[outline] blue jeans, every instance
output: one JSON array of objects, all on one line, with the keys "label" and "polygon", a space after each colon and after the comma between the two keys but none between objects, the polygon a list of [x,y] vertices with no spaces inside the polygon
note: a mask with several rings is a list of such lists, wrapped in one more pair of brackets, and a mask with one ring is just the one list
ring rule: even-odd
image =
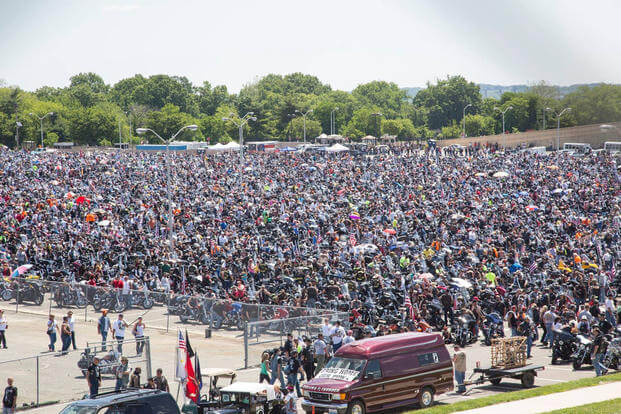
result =
[{"label": "blue jeans", "polygon": [[596,373],[596,376],[601,376],[606,369],[602,364],[602,362],[604,355],[603,353],[597,353],[594,358],[593,361],[593,365],[595,369]]},{"label": "blue jeans", "polygon": [[63,334],[62,336],[61,334],[62,349],[62,353],[65,354],[66,354],[71,345],[71,337],[72,336]]},{"label": "blue jeans", "polygon": [[117,350],[119,354],[122,354],[122,348],[124,337],[122,337],[116,336],[117,341],[118,345],[117,346]]},{"label": "blue jeans", "polygon": [[550,346],[551,348],[554,338],[554,333],[552,329],[552,324],[545,324],[546,330],[546,335],[544,339],[544,342],[547,342]]},{"label": "blue jeans", "polygon": [[282,371],[281,369],[279,376],[277,371],[272,371],[271,382],[272,385],[275,384],[276,380],[279,380],[281,384],[281,387],[285,387],[286,385]]},{"label": "blue jeans", "polygon": [[527,358],[531,357],[531,351],[533,340],[532,335],[528,335],[527,338],[526,342],[527,348]]},{"label": "blue jeans", "polygon": [[616,324],[616,320],[613,312],[606,310],[606,320],[614,327]]},{"label": "blue jeans", "polygon": [[300,388],[298,373],[293,373],[288,375],[287,374],[287,379],[288,383],[291,383],[296,389],[297,394],[298,396],[302,395]]},{"label": "blue jeans", "polygon": [[454,373],[455,380],[457,383],[458,387],[457,391],[460,392],[465,392],[466,388],[464,384],[465,378],[465,372],[455,370]]},{"label": "blue jeans", "polygon": [[513,327],[511,327],[511,335],[512,337],[517,336],[518,336],[518,333],[517,328]]},{"label": "blue jeans", "polygon": [[102,344],[102,350],[105,351],[107,350],[107,346],[106,346],[108,331],[104,331],[106,332],[101,332]]},{"label": "blue jeans", "polygon": [[56,332],[51,332],[53,333],[48,333],[50,340],[49,349],[52,351],[56,350],[55,349],[55,343],[57,339],[57,335]]}]

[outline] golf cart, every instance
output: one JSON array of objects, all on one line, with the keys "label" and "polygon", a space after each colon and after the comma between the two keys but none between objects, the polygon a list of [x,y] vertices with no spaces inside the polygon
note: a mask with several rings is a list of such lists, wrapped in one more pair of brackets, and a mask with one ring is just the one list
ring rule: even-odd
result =
[{"label": "golf cart", "polygon": [[204,389],[207,388],[207,393],[202,395],[197,406],[193,403],[184,405],[182,412],[195,414],[205,412],[209,410],[218,408],[220,405],[220,391],[223,385],[218,386],[218,380],[222,378],[230,381],[223,386],[232,385],[236,377],[236,374],[233,370],[225,368],[206,368],[202,374]]},{"label": "golf cart", "polygon": [[219,407],[209,408],[202,410],[199,404],[199,413],[216,414],[259,414],[280,413],[284,402],[280,392],[277,394],[273,385],[261,383],[237,382],[225,387],[220,390],[220,403]]}]

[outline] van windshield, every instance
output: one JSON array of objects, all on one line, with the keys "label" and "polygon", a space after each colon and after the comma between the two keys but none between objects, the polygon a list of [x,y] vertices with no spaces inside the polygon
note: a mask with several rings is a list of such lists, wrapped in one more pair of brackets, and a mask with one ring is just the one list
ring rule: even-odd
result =
[{"label": "van windshield", "polygon": [[326,365],[323,370],[319,373],[318,378],[325,378],[338,379],[348,381],[352,381],[358,378],[363,371],[367,361],[358,359],[335,357],[333,357]]},{"label": "van windshield", "polygon": [[60,412],[60,414],[94,414],[98,411],[96,407],[82,406],[73,405],[75,406],[69,406]]}]

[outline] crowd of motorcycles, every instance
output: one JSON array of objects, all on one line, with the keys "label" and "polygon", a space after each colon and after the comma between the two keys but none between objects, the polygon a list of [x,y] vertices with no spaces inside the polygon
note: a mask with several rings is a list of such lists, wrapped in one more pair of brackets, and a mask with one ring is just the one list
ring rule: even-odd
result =
[{"label": "crowd of motorcycles", "polygon": [[[579,370],[585,365],[592,365],[593,342],[593,338],[589,335],[585,333],[572,333],[570,328],[563,328],[561,331],[555,332],[555,340],[552,347],[552,364],[556,364],[560,362],[571,362],[574,370]],[[606,352],[602,361],[602,365],[607,369],[618,370],[621,360],[621,327],[619,327],[611,333],[604,336],[608,344]]]}]

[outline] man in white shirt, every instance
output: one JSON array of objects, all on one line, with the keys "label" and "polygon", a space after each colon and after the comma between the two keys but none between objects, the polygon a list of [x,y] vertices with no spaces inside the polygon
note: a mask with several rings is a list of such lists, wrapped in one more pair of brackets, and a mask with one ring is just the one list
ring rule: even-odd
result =
[{"label": "man in white shirt", "polygon": [[136,341],[136,350],[137,356],[141,356],[143,351],[144,345],[144,333],[145,325],[142,317],[138,317],[137,321],[134,325],[133,331]]},{"label": "man in white shirt", "polygon": [[322,332],[324,340],[326,343],[326,345],[330,345],[332,336],[334,332],[334,327],[330,324],[328,319],[324,319],[324,324],[322,327]]},{"label": "man in white shirt", "polygon": [[75,336],[75,320],[73,317],[73,313],[72,311],[68,311],[67,315],[69,328],[71,333],[71,338],[73,349],[75,350],[77,349],[76,345]]},{"label": "man in white shirt", "polygon": [[119,314],[118,319],[114,322],[112,327],[114,335],[117,340],[118,345],[117,349],[120,354],[122,354],[122,346],[125,335],[125,329],[129,326],[123,319],[123,314]]},{"label": "man in white shirt", "polygon": [[345,336],[345,331],[343,327],[341,326],[340,321],[335,322],[334,331],[332,337],[333,351],[334,353],[341,347],[343,343],[343,339]]},{"label": "man in white shirt", "polygon": [[616,323],[616,319],[614,315],[614,299],[612,295],[608,295],[608,296],[605,301],[605,308],[606,320],[611,324],[613,328],[617,325]]},{"label": "man in white shirt", "polygon": [[123,278],[122,297],[122,301],[126,304],[127,308],[130,308],[131,304],[130,297],[130,283],[129,278],[130,277],[126,276]]},{"label": "man in white shirt", "polygon": [[327,346],[324,340],[324,336],[320,333],[318,337],[313,344],[313,349],[315,357],[317,364],[315,370],[315,377],[321,370],[325,366],[326,357],[326,350]]},{"label": "man in white shirt", "polygon": [[353,333],[352,329],[347,331],[347,335],[344,339],[343,337],[343,345],[345,345],[355,341],[355,338],[353,337]]}]

